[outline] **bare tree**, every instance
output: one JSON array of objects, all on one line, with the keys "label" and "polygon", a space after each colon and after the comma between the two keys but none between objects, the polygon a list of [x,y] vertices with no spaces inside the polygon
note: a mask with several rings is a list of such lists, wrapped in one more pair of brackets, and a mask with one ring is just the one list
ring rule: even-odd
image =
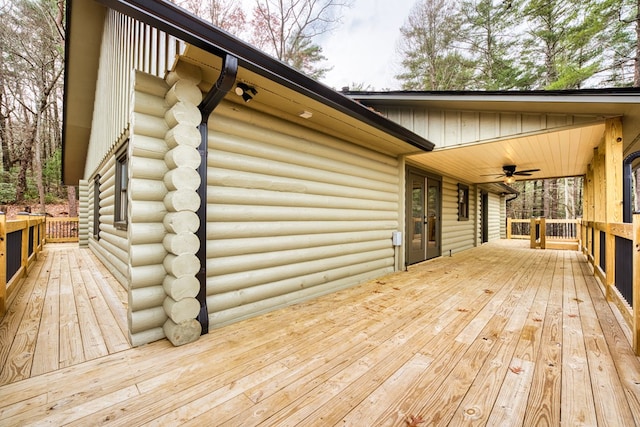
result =
[{"label": "bare tree", "polygon": [[326,58],[322,54],[322,48],[313,41],[319,36],[329,32],[339,24],[341,17],[340,12],[351,5],[351,0],[256,0],[256,4],[251,21],[253,32],[250,41],[257,47],[309,75],[315,78],[320,78],[331,69],[320,65]]},{"label": "bare tree", "polygon": [[243,8],[234,0],[172,0],[172,2],[183,8],[204,19],[216,26],[225,30],[241,38],[245,39],[249,36],[246,33],[247,19]]},{"label": "bare tree", "polygon": [[[59,118],[61,86],[64,63],[63,48],[64,33],[62,20],[64,3],[60,1],[38,0],[21,0],[10,4],[6,3],[2,11],[3,26],[0,30],[0,44],[4,53],[0,69],[0,76],[2,99],[1,112],[3,147],[3,166],[12,167],[14,159],[20,166],[16,184],[16,201],[23,201],[27,187],[27,173],[31,170],[37,187],[40,203],[44,211],[45,193],[42,174],[43,157],[46,153],[60,147],[61,141],[50,141],[49,135],[60,135],[59,120],[50,120],[50,117]],[[46,142],[46,148],[43,153],[43,146]]]}]

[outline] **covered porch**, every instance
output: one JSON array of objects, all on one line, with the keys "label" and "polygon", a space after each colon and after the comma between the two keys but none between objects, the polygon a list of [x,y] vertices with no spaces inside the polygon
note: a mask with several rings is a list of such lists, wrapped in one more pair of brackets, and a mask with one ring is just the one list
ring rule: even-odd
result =
[{"label": "covered porch", "polygon": [[[615,306],[606,301],[601,283],[594,277],[592,265],[581,252],[531,249],[528,242],[502,240],[446,257],[438,258],[365,284],[218,329],[187,346],[175,347],[165,340],[135,348],[126,348],[44,373],[34,372],[0,386],[0,424],[15,425],[143,425],[340,425],[459,425],[471,423],[494,425],[636,425],[640,423],[640,362],[631,348],[631,334]],[[87,249],[69,248],[57,253],[54,245],[47,245],[36,280],[56,287],[45,264],[54,256],[85,257]],[[14,362],[6,357],[19,335],[7,333],[6,318],[0,326],[3,368]],[[88,282],[63,277],[58,286],[73,284],[73,292],[80,295]],[[98,328],[107,339],[124,319],[120,318],[110,329]],[[81,262],[80,277],[89,275],[90,262]],[[32,323],[42,331],[47,322]],[[33,351],[25,348],[18,358]]]}]

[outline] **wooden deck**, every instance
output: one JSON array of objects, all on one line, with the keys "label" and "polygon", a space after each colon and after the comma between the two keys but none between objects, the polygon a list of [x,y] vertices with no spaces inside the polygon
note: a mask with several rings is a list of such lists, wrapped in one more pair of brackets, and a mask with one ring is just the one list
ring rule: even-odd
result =
[{"label": "wooden deck", "polygon": [[[84,361],[63,357],[63,348],[80,339],[87,353],[83,333],[68,340],[60,329],[57,370],[46,373],[32,372],[39,362],[33,357],[30,379],[26,373],[27,345],[9,351],[6,364],[15,382],[0,386],[0,425],[188,425],[421,426],[443,425],[536,426],[542,425],[631,426],[640,424],[640,364],[583,256],[576,252],[526,249],[522,243],[503,241],[458,254],[433,260],[373,282],[219,329],[190,345],[174,349],[166,340]],[[91,258],[85,250],[73,249],[59,252],[49,249],[35,282],[46,281],[58,292],[62,311],[66,283],[87,285],[87,296],[109,281],[102,271],[84,271]],[[23,335],[38,335],[38,320],[35,314],[24,315],[25,326],[0,326],[3,359],[8,343]],[[56,259],[78,259],[80,270],[56,281]],[[122,333],[120,323],[104,325],[99,321],[104,336]],[[42,299],[47,300],[41,291],[30,299]]]},{"label": "wooden deck", "polygon": [[89,251],[79,249],[77,244],[48,244],[40,255],[39,259],[23,283],[8,311],[0,324],[0,385],[9,383],[77,364],[131,348],[127,336],[126,303],[128,298],[125,290]]}]

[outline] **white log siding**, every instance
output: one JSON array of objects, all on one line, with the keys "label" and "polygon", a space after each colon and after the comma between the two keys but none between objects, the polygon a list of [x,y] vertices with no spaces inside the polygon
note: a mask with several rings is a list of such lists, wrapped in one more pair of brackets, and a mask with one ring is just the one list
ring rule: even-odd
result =
[{"label": "white log siding", "polygon": [[[201,244],[195,233],[200,227],[196,212],[201,204],[197,191],[202,181],[197,171],[201,161],[198,149],[202,139],[196,127],[201,123],[201,114],[198,108],[203,96],[197,85],[201,80],[201,70],[197,67],[183,64],[178,71],[174,71],[167,76],[166,82],[170,87],[165,96],[165,104],[168,108],[164,118],[169,128],[165,134],[165,143],[168,149],[163,159],[165,171],[162,181],[168,192],[163,200],[167,214],[161,224],[163,228],[162,244],[166,254],[162,263],[166,271],[166,275],[162,282],[164,294],[163,308],[168,318],[163,324],[164,335],[175,345],[182,345],[197,340],[201,333],[201,325],[196,319],[200,310],[200,304],[196,298],[201,285],[196,277],[201,266],[196,254]],[[181,218],[187,219],[182,223]]]},{"label": "white log siding", "polygon": [[[500,238],[502,239],[506,239],[507,235],[506,234],[506,214],[507,216],[506,209],[506,203],[507,197],[505,196],[501,196],[499,204],[500,210]],[[513,197],[513,194],[508,196]]]},{"label": "white log siding", "polygon": [[[93,236],[89,236],[89,247],[96,255],[110,270],[114,276],[123,286],[127,287],[129,274],[128,269],[128,241],[127,232],[123,230],[117,230],[114,225],[114,205],[115,199],[114,195],[115,179],[115,157],[113,156],[95,173],[100,174],[100,187],[99,216],[100,220],[99,229],[100,239],[96,240]],[[93,230],[93,221],[94,191],[92,183],[89,187],[88,205],[89,209],[88,222],[89,230]]]},{"label": "white log siding", "polygon": [[493,193],[489,193],[488,202],[489,219],[488,228],[488,241],[497,240],[501,238],[501,231],[503,228],[503,224],[506,213],[506,209],[501,208],[505,205],[504,198],[500,195]]},{"label": "white log siding", "polygon": [[129,220],[127,232],[128,236],[129,322],[130,339],[133,345],[139,345],[166,337],[162,326],[168,320],[163,306],[166,296],[163,284],[166,274],[163,264],[168,253],[163,243],[166,231],[162,223],[166,212],[163,201],[169,191],[163,181],[169,171],[164,158],[169,149],[163,140],[169,128],[164,118],[169,109],[165,99],[169,87],[163,79],[137,71],[134,77],[134,90],[132,100],[133,115],[128,146],[129,158]]},{"label": "white log siding", "polygon": [[445,147],[496,139],[504,137],[572,126],[585,123],[601,121],[601,117],[585,115],[535,114],[452,111],[426,108],[396,107],[375,107],[379,112],[394,121],[431,141],[438,147]]},{"label": "white log siding", "polygon": [[449,177],[443,177],[442,182],[442,231],[441,235],[442,241],[442,255],[447,256],[468,249],[473,248],[476,244],[477,223],[478,219],[476,201],[479,197],[476,186],[469,184],[469,219],[466,221],[458,221],[458,185],[459,181]]},{"label": "white log siding", "polygon": [[89,195],[89,183],[85,180],[80,180],[78,193],[79,199],[79,208],[78,229],[79,247],[88,247],[89,233]]},{"label": "white log siding", "polygon": [[237,108],[224,101],[214,112],[209,121],[207,263],[207,300],[211,327],[216,327],[372,279],[394,270],[394,251],[391,241],[392,232],[399,227],[399,204],[400,184],[398,160],[258,112]]}]

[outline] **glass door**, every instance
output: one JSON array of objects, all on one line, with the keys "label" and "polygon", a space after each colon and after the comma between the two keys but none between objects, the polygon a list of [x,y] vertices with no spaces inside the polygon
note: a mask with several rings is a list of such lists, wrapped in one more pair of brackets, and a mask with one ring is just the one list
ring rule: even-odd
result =
[{"label": "glass door", "polygon": [[426,259],[430,259],[441,255],[440,242],[440,222],[441,181],[430,178],[427,178],[427,216],[426,220],[427,232],[427,238]]},{"label": "glass door", "polygon": [[441,179],[417,172],[412,171],[408,172],[407,187],[407,264],[412,264],[436,257],[441,256]]},{"label": "glass door", "polygon": [[424,223],[425,217],[425,177],[410,173],[407,184],[409,189],[407,203],[409,207],[407,218],[407,240],[408,264],[413,264],[425,260],[425,241],[426,239]]}]

